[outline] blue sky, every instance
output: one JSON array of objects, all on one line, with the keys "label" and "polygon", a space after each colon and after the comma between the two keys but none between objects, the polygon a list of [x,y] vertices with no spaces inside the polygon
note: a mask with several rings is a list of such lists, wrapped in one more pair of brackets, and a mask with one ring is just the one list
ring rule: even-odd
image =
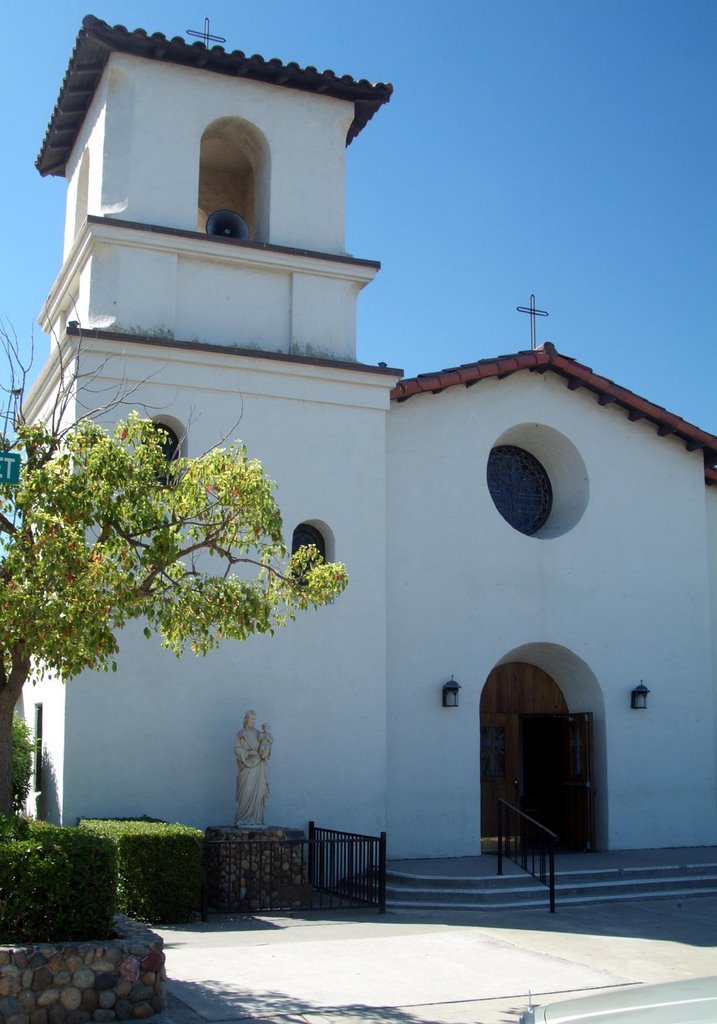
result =
[{"label": "blue sky", "polygon": [[[394,84],[395,94],[348,150],[347,249],[356,256],[381,260],[383,270],[359,302],[359,359],[402,367],[410,375],[529,347],[529,319],[514,311],[535,293],[538,307],[551,313],[538,321],[538,341],[551,340],[560,351],[717,434],[717,188],[717,2],[711,0],[387,0],[368,9],[340,0],[218,0],[208,3],[97,0],[93,7],[67,0],[26,4],[3,32],[1,98],[5,118],[2,172],[4,241],[0,253],[0,312],[25,341],[61,263],[65,181],[41,178],[33,166],[84,14],[173,36],[202,28],[205,15],[230,48]],[[48,343],[35,327],[38,367]]]}]

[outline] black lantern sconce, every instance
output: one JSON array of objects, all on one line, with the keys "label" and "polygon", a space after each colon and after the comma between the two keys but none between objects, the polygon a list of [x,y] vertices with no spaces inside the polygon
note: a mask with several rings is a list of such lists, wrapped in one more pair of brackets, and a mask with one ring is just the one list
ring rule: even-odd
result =
[{"label": "black lantern sconce", "polygon": [[444,684],[442,688],[442,707],[458,707],[458,692],[461,688],[452,675],[450,680]]},{"label": "black lantern sconce", "polygon": [[631,692],[631,709],[640,710],[646,709],[647,703],[647,695],[651,692],[644,684],[642,680],[641,680],[639,685],[634,688]]}]

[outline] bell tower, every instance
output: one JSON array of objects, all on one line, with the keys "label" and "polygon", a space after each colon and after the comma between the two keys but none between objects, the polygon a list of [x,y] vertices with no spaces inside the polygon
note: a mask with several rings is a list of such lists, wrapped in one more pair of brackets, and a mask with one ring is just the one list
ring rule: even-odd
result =
[{"label": "bell tower", "polygon": [[378,262],[351,257],[344,248],[344,150],[391,94],[391,87],[259,57],[114,26],[88,16],[83,23],[36,165],[41,174],[66,176],[68,184],[63,266],[42,312],[42,327],[60,341],[73,320],[85,329],[271,352],[350,360],[356,358],[355,305],[359,291],[376,276]]}]

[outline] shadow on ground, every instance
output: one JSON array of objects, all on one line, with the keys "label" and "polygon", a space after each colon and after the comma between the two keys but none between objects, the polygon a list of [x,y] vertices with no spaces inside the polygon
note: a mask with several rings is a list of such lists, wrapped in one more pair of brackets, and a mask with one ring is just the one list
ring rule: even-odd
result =
[{"label": "shadow on ground", "polygon": [[[155,1019],[160,1024],[201,1024],[206,1018],[192,1010],[184,1000],[192,1001],[210,994],[221,997],[226,1006],[226,1015],[222,1019],[228,1021],[250,1020],[254,1022],[271,1021],[281,1018],[282,1024],[305,1024],[308,1015],[312,1020],[318,1017],[333,1019],[339,1018],[349,1024],[353,1021],[365,1023],[375,1021],[384,1024],[426,1024],[426,1017],[415,1015],[404,1008],[384,1007],[362,1004],[334,1006],[318,1005],[305,1001],[291,998],[284,993],[236,988],[228,988],[226,983],[208,979],[202,983],[179,981],[171,982],[173,990],[167,1009]],[[517,1010],[515,1016],[505,1017],[513,1024],[517,1018]]]},{"label": "shadow on ground", "polygon": [[[675,942],[700,947],[717,946],[717,895],[697,895],[688,897],[655,899],[560,908],[553,915],[546,909],[463,911],[451,909],[389,910],[383,915],[370,911],[338,911],[330,914],[305,912],[269,915],[265,917],[212,915],[208,921],[163,930],[167,949],[180,944],[182,932],[200,933],[273,931],[294,927],[323,925],[327,926],[361,922],[393,928],[414,925],[448,925],[489,929],[599,935]],[[173,932],[177,933],[177,943],[171,941]]]}]

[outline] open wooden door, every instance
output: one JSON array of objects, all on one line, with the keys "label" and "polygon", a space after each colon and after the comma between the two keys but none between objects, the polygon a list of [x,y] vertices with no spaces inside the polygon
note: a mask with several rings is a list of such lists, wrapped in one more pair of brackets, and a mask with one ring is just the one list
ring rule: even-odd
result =
[{"label": "open wooden door", "polygon": [[525,788],[523,766],[523,719],[525,715],[546,716],[568,712],[561,690],[551,677],[536,666],[525,663],[513,662],[496,667],[489,676],[483,689],[480,702],[481,836],[487,840],[497,836],[498,799],[502,799],[515,806],[521,807]]},{"label": "open wooden door", "polygon": [[480,703],[481,833],[487,849],[491,839],[497,835],[497,800],[502,799],[517,807],[557,834],[562,847],[583,851],[594,849],[594,792],[592,774],[592,713],[570,713],[560,689],[552,678],[536,666],[523,663],[511,663],[494,668],[485,685]]},{"label": "open wooden door", "polygon": [[520,765],[520,725],[518,716],[499,712],[486,712],[481,715],[481,742],[480,757],[481,779],[481,836],[487,838],[498,837],[498,801],[502,799],[515,806],[519,805],[518,776]]},{"label": "open wooden door", "polygon": [[564,730],[563,751],[564,758],[563,805],[564,834],[562,838],[564,845],[571,849],[589,851],[594,849],[595,837],[594,791],[592,765],[592,733],[593,717],[591,712],[571,714],[564,719]]},{"label": "open wooden door", "polygon": [[552,715],[522,715],[521,758],[521,798],[520,809],[558,835],[561,847],[585,852],[594,848],[594,791],[592,773],[592,713],[568,713]]}]

